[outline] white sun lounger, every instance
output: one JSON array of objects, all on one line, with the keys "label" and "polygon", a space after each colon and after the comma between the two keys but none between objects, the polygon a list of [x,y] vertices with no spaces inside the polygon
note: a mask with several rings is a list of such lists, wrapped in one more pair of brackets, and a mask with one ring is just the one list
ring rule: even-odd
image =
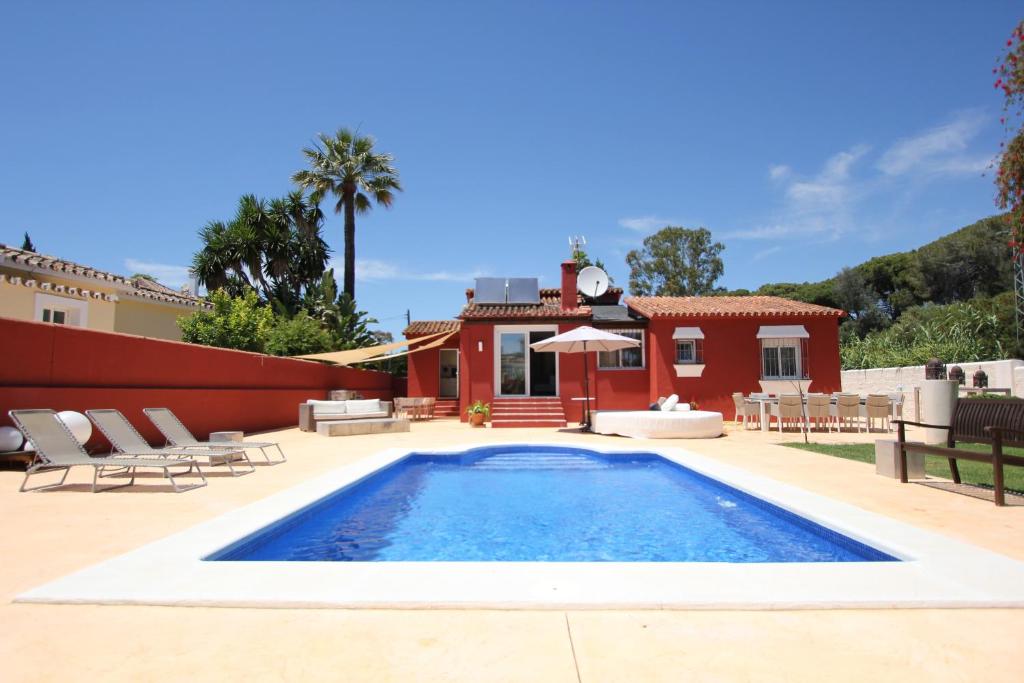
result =
[{"label": "white sun lounger", "polygon": [[[235,448],[230,450],[210,449],[152,448],[121,412],[115,409],[94,409],[85,411],[88,417],[100,430],[117,450],[124,453],[129,452],[155,457],[183,458],[206,457],[211,466],[218,463],[226,464],[233,476],[239,476],[253,472],[255,469],[243,449]],[[236,458],[240,458],[248,466],[247,470],[237,471],[232,463]]]},{"label": "white sun lounger", "polygon": [[[178,448],[210,448],[223,449],[256,448],[260,449],[268,464],[280,464],[287,460],[282,450],[277,442],[261,442],[253,441],[231,442],[199,442],[170,409],[166,408],[145,408],[144,412],[166,439],[168,443]],[[271,447],[276,448],[281,457],[281,460],[271,460],[266,450]]]},{"label": "white sun lounger", "polygon": [[[161,469],[176,493],[208,485],[205,478],[196,461],[187,458],[173,459],[138,457],[143,454],[128,451],[119,456],[94,457],[89,455],[54,411],[46,409],[9,410],[9,415],[16,425],[33,444],[37,455],[26,471],[25,478],[19,490],[23,492],[49,489],[62,486],[71,468],[77,466],[90,466],[94,468],[92,492],[106,491],[133,485],[137,468]],[[30,476],[38,473],[63,470],[63,475],[58,483],[30,488],[25,488]],[[128,483],[97,488],[98,477],[108,477],[127,471],[132,476]],[[189,473],[194,469],[203,482],[188,486],[179,486],[174,477]],[[171,468],[188,467],[184,473],[172,474]],[[106,469],[115,469],[114,474],[103,474]]]}]

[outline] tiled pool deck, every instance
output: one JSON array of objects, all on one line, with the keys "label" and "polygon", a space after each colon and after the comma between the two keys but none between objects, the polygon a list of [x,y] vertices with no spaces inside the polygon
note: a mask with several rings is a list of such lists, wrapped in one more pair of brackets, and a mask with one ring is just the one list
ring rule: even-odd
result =
[{"label": "tiled pool deck", "polygon": [[[355,680],[582,681],[749,679],[771,680],[1019,680],[1019,634],[1024,631],[1024,609],[774,611],[557,611],[268,609],[11,604],[17,594],[267,496],[387,448],[427,448],[459,442],[539,442],[622,446],[622,439],[544,430],[474,430],[453,421],[414,424],[411,433],[330,439],[292,430],[278,432],[290,462],[236,480],[216,472],[207,488],[178,495],[135,489],[96,495],[87,493],[86,472],[73,473],[74,490],[18,495],[19,472],[0,472],[0,505],[5,521],[0,537],[0,609],[2,680],[102,679],[107,680]],[[875,475],[872,466],[770,445],[801,437],[730,430],[726,438],[675,443],[704,456],[933,531],[1024,560],[1024,507],[997,508],[986,501],[918,485],[905,486]],[[878,435],[816,435],[817,441],[873,441]]]}]

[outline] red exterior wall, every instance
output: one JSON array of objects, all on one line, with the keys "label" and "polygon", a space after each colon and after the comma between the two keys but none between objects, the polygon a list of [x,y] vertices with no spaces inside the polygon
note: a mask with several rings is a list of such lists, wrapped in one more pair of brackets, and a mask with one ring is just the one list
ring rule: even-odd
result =
[{"label": "red exterior wall", "polygon": [[277,357],[93,330],[0,318],[0,393],[0,424],[10,424],[7,411],[20,408],[47,408],[80,411],[91,408],[118,408],[151,442],[160,443],[159,434],[140,411],[145,407],[170,407],[200,439],[212,431],[229,430],[258,431],[297,424],[297,405],[310,398],[324,398],[329,389],[356,389],[368,397],[391,399],[394,394],[390,374]]},{"label": "red exterior wall", "polygon": [[[756,336],[761,325],[802,325],[809,331],[807,366],[812,380],[809,390],[828,393],[841,390],[838,330],[837,319],[831,316],[767,316],[763,317],[679,318],[656,318],[650,321],[646,332],[645,369],[598,370],[596,353],[586,354],[594,409],[617,410],[645,408],[660,396],[678,394],[682,401],[694,403],[701,409],[721,412],[730,418],[733,410],[732,392],[747,393],[761,391],[760,343]],[[475,401],[492,402],[494,397],[494,322],[463,321],[460,337],[460,411],[464,420],[466,407]],[[674,370],[675,347],[673,332],[679,326],[700,327],[705,336],[703,345],[705,368],[700,378],[678,378]],[[578,421],[582,413],[582,402],[571,399],[583,396],[583,354],[559,354],[559,393],[568,421]],[[411,396],[436,396],[438,383],[438,355],[435,349],[410,356],[409,389]],[[557,325],[560,334],[586,323],[572,322]],[[523,320],[514,323],[537,324],[547,321]]]},{"label": "red exterior wall", "polygon": [[[808,343],[810,391],[829,393],[841,389],[838,329],[837,319],[830,316],[774,316],[768,317],[690,318],[656,318],[650,322],[649,337],[650,350],[648,357],[653,363],[648,401],[675,393],[685,402],[696,402],[700,409],[718,411],[731,417],[733,410],[732,392],[748,393],[761,391],[760,343],[756,336],[761,325],[803,325],[810,335]],[[705,365],[703,375],[698,378],[678,378],[674,371],[675,341],[672,336],[676,326],[699,326],[705,336],[703,345]]]},{"label": "red exterior wall", "polygon": [[[439,386],[440,382],[440,350],[445,349],[460,349],[460,335],[456,334],[446,340],[441,346],[410,354],[407,356],[408,364],[408,380],[407,393],[400,394],[414,397],[438,397],[440,392]],[[460,352],[460,372],[463,371],[461,354]]]}]

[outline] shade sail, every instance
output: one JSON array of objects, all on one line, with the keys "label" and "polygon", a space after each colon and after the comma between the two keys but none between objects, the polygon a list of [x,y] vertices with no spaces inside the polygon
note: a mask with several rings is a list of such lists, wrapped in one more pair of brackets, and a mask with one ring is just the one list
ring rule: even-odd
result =
[{"label": "shade sail", "polygon": [[452,336],[450,332],[440,332],[413,339],[368,347],[340,351],[294,356],[294,358],[324,361],[344,365],[363,361],[385,353],[390,350],[405,347],[410,344],[436,338],[442,335]]},{"label": "shade sail", "polygon": [[[458,331],[452,331],[443,334],[446,335],[427,344],[406,350],[406,351],[393,354],[385,354],[363,359],[357,362],[373,362],[401,357],[424,350],[437,347],[443,345],[451,337],[455,335]],[[409,341],[408,343],[415,343],[420,341],[425,338],[421,337]]]},{"label": "shade sail", "polygon": [[783,325],[781,326],[760,326],[757,336],[758,339],[787,338],[809,338],[809,334],[803,325]]},{"label": "shade sail", "polygon": [[673,339],[704,339],[704,335],[700,327],[676,327],[673,334]]},{"label": "shade sail", "polygon": [[586,326],[582,326],[566,332],[534,343],[529,346],[536,351],[572,353],[594,351],[612,351],[627,348],[640,346],[639,340]]}]

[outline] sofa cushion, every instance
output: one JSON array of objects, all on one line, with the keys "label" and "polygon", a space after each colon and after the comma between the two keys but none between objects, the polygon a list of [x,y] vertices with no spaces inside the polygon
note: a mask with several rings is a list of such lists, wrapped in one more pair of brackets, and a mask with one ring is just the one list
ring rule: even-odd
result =
[{"label": "sofa cushion", "polygon": [[341,401],[311,400],[306,401],[312,406],[313,414],[316,418],[322,418],[328,415],[334,416],[337,415],[343,415],[347,412],[345,402]]},{"label": "sofa cushion", "polygon": [[676,405],[673,410],[675,412],[683,412],[690,411],[691,407],[689,403],[683,403],[681,402]]},{"label": "sofa cushion", "polygon": [[382,410],[379,399],[368,399],[366,400],[350,400],[345,402],[346,406],[346,412],[351,415],[364,415],[372,413],[380,413]]},{"label": "sofa cushion", "polygon": [[678,395],[672,393],[664,402],[661,406],[661,410],[665,412],[669,412],[673,410],[678,403],[679,399]]}]

